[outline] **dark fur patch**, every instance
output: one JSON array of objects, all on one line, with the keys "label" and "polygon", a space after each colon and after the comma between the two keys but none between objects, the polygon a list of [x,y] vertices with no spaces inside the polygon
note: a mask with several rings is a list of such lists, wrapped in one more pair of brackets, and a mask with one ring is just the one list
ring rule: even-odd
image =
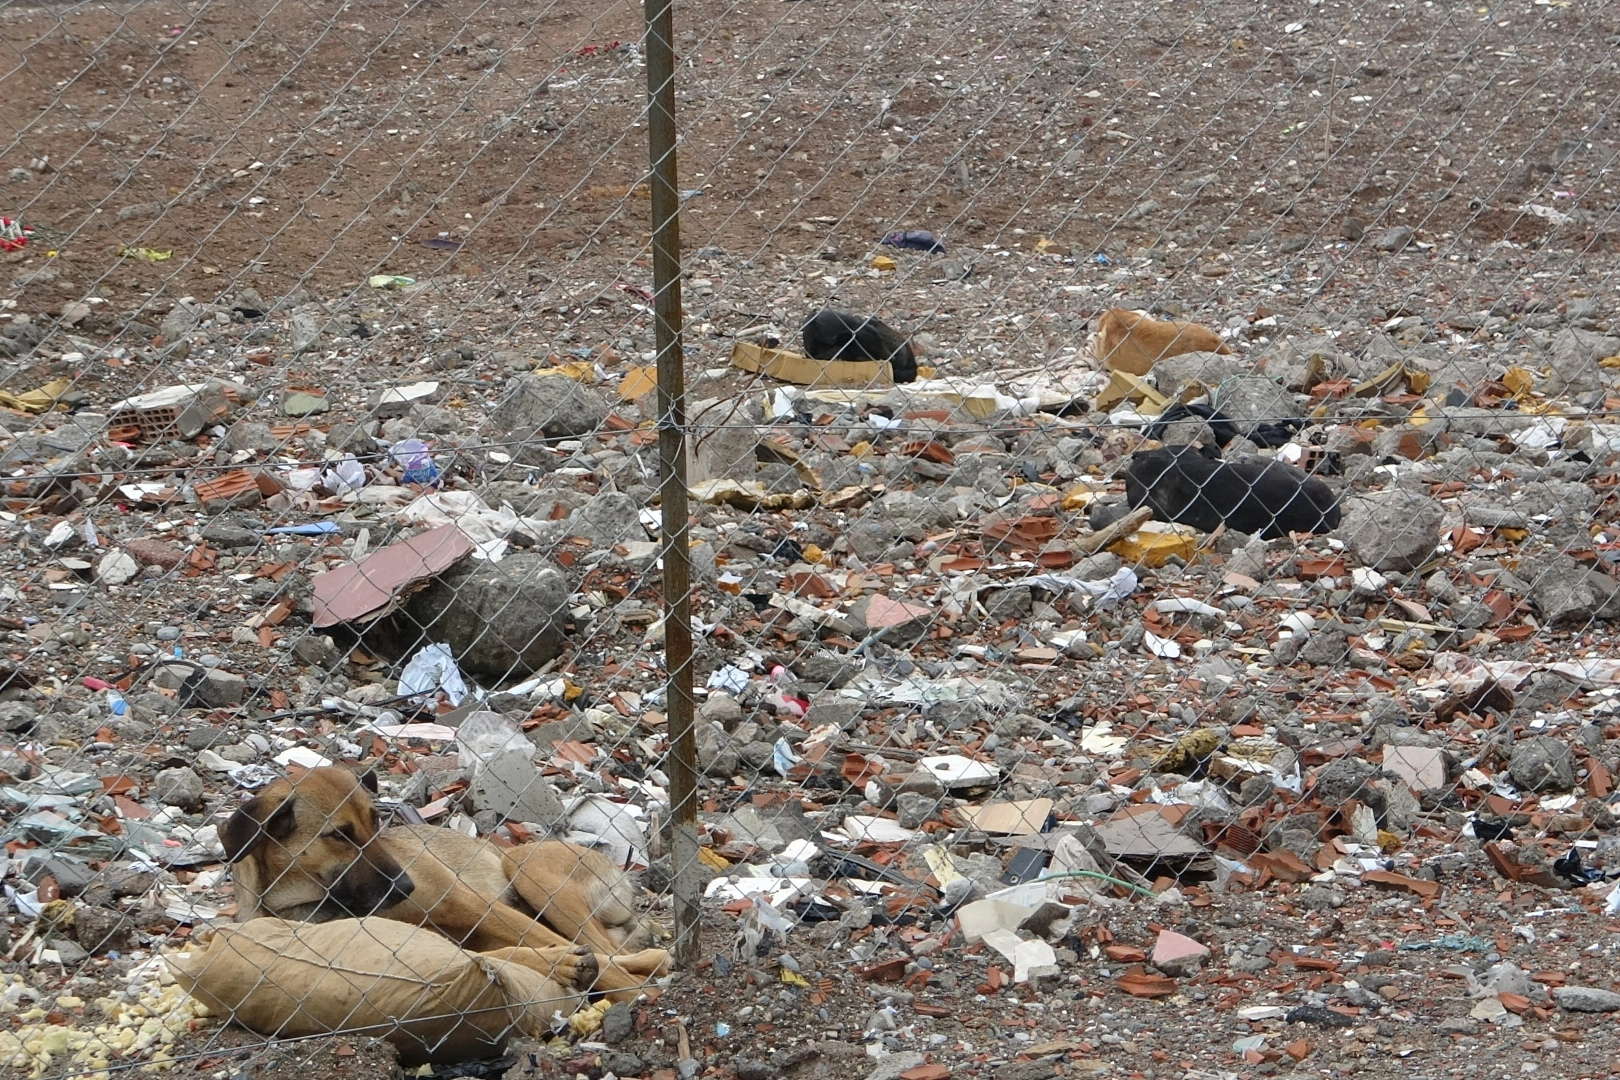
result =
[{"label": "dark fur patch", "polygon": [[823,309],[814,315],[803,326],[803,342],[806,355],[820,360],[865,360],[890,363],[894,379],[898,383],[908,383],[916,380],[917,366],[913,352],[906,338],[894,329],[875,317],[849,314]]},{"label": "dark fur patch", "polygon": [[1288,464],[1273,460],[1230,462],[1212,460],[1194,450],[1161,449],[1134,454],[1126,475],[1127,500],[1130,507],[1149,506],[1157,520],[1177,522],[1211,533],[1224,524],[1230,529],[1270,539],[1296,532],[1327,533],[1340,524],[1340,512],[1335,494],[1325,483]]},{"label": "dark fur patch", "polygon": [[256,797],[247,801],[231,816],[220,830],[220,839],[226,855],[226,863],[236,863],[253,851],[263,839],[285,840],[296,829],[296,798],[289,796],[272,809],[263,797]]}]

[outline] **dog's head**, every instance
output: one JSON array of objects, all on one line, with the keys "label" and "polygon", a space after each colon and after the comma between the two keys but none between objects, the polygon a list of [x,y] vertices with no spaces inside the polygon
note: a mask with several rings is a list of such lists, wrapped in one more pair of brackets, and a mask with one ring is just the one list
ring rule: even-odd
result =
[{"label": "dog's head", "polygon": [[346,769],[326,767],[311,770],[294,782],[279,778],[237,809],[220,831],[220,839],[240,885],[251,878],[250,890],[266,913],[290,918],[323,919],[366,916],[406,899],[415,885],[402,867],[378,844],[379,818],[371,797],[377,789],[374,775],[358,778]]}]

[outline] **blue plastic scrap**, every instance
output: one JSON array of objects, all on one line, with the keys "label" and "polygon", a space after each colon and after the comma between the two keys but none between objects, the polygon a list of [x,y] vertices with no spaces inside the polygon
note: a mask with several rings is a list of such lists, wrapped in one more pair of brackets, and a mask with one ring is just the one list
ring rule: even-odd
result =
[{"label": "blue plastic scrap", "polygon": [[337,534],[341,529],[337,523],[329,521],[322,521],[295,525],[277,526],[265,530],[267,534],[276,535],[286,535],[315,536]]},{"label": "blue plastic scrap", "polygon": [[944,246],[931,232],[924,230],[905,230],[891,233],[883,237],[880,243],[885,246],[931,253],[945,254],[946,250]]}]

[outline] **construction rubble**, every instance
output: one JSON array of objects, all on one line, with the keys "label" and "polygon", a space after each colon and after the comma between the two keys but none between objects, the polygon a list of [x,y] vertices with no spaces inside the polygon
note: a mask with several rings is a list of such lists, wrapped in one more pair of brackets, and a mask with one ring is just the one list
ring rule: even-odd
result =
[{"label": "construction rubble", "polygon": [[[1076,350],[1045,371],[1014,378],[944,360],[907,386],[804,386],[738,370],[720,345],[689,406],[701,866],[671,866],[655,402],[649,382],[602,358],[476,356],[461,375],[368,390],[333,353],[326,375],[294,395],[223,375],[105,400],[99,392],[6,413],[3,749],[6,1067],[64,1076],[247,1045],[177,987],[160,959],[235,911],[218,828],[241,796],[286,773],[335,762],[379,771],[385,806],[510,843],[550,834],[597,846],[640,873],[652,917],[668,928],[669,888],[696,872],[705,898],[701,964],[544,1041],[513,1041],[504,1076],[828,1076],[1337,1075],[1369,1067],[1453,1071],[1446,1050],[1507,1045],[1526,1063],[1613,1026],[1609,932],[1620,918],[1615,806],[1620,534],[1613,520],[1620,340],[1573,306],[1545,320],[1481,311],[1391,317],[1367,331],[1307,310],[1277,339],[1256,312],[1226,327],[1231,352],[1172,355],[1127,378]],[[1296,470],[1331,493],[1334,526],[1321,533],[1205,531],[1123,504],[1131,454],[1163,445]],[[195,332],[200,347],[229,348],[229,320]],[[1579,1075],[1611,1068],[1595,1049]]]}]

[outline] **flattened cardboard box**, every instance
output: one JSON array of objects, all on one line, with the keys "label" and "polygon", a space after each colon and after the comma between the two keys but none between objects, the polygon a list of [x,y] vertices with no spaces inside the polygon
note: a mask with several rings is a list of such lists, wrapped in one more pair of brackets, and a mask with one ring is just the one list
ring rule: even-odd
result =
[{"label": "flattened cardboard box", "polygon": [[733,366],[744,371],[764,374],[773,378],[809,387],[827,386],[862,387],[894,385],[889,362],[829,360],[818,360],[785,350],[764,347],[747,342],[734,342],[731,358]]}]

